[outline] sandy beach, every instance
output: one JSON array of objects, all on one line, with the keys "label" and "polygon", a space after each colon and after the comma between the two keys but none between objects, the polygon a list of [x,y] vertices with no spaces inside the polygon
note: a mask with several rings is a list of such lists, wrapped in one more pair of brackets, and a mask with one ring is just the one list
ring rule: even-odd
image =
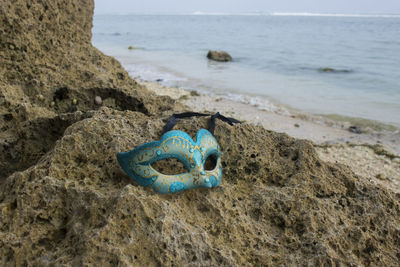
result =
[{"label": "sandy beach", "polygon": [[156,82],[149,82],[136,79],[137,82],[145,86],[151,91],[158,95],[168,96],[180,103],[186,105],[188,109],[198,112],[219,112],[226,115],[254,125],[259,125],[268,130],[285,133],[292,137],[309,140],[313,142],[320,157],[325,161],[347,165],[357,174],[376,184],[382,184],[400,193],[400,132],[376,131],[366,128],[362,134],[353,133],[348,130],[350,124],[302,114],[284,114],[285,112],[274,112],[262,110],[248,103],[238,102],[221,96],[217,97],[175,87],[168,87]]}]

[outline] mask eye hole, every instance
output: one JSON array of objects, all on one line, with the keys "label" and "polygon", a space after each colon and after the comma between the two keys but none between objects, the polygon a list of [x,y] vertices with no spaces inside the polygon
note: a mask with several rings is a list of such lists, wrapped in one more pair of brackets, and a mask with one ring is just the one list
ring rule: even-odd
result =
[{"label": "mask eye hole", "polygon": [[154,162],[154,163],[150,165],[157,171],[165,175],[177,175],[182,174],[188,172],[188,171],[185,166],[182,162],[175,158],[167,158]]},{"label": "mask eye hole", "polygon": [[216,154],[212,154],[208,156],[205,161],[204,166],[204,170],[209,171],[214,170],[216,167],[218,158]]}]

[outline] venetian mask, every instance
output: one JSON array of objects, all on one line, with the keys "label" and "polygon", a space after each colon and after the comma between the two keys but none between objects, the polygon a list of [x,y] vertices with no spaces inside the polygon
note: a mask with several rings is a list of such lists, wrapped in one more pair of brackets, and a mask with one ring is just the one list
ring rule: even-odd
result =
[{"label": "venetian mask", "polygon": [[[222,155],[221,149],[217,141],[211,132],[205,129],[200,129],[197,133],[195,142],[186,132],[175,130],[167,131],[161,137],[159,141],[155,141],[143,144],[128,152],[121,152],[117,154],[118,161],[121,167],[128,175],[131,178],[142,186],[152,186],[154,190],[160,193],[175,193],[180,191],[202,187],[209,188],[215,187],[220,184],[222,177],[221,155]],[[155,162],[170,158],[174,158],[183,164],[187,171],[183,173],[172,175],[164,174],[158,171],[152,166]],[[213,131],[215,118],[221,117],[231,124],[239,121],[233,119],[223,117],[217,113],[212,120],[212,124],[210,127]],[[211,157],[213,163],[211,168],[204,165]],[[172,129],[177,121],[176,118],[172,125],[167,127]],[[189,113],[193,116],[200,116]],[[201,114],[204,116],[209,114]]]}]

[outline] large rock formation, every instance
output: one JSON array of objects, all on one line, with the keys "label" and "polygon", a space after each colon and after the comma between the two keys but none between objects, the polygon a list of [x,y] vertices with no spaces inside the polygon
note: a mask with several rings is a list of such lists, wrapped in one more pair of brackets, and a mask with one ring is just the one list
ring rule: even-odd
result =
[{"label": "large rock formation", "polygon": [[[242,266],[248,263],[256,265],[310,265],[395,265],[400,251],[399,196],[368,183],[345,168],[320,162],[310,143],[247,125],[229,126],[221,122],[217,124],[216,135],[225,154],[223,158],[225,177],[221,186],[213,190],[194,190],[175,195],[159,195],[150,188],[143,188],[132,183],[119,168],[115,156],[118,151],[126,151],[137,145],[159,138],[164,121],[146,116],[142,113],[103,108],[91,117],[69,126],[53,149],[33,167],[7,177],[0,194],[1,206],[0,249],[4,265],[27,262],[36,265],[44,265],[50,262],[75,265],[134,264],[138,266],[181,265],[206,266]],[[177,129],[183,129],[193,136],[200,127],[205,127],[205,121],[193,119],[177,125]]]},{"label": "large rock formation", "polygon": [[[32,165],[45,153],[49,150],[65,129],[73,121],[61,119],[59,115],[68,112],[92,110],[98,108],[93,101],[96,95],[102,97],[105,105],[120,110],[133,110],[151,114],[171,108],[173,104],[172,99],[152,97],[147,90],[128,77],[127,73],[115,59],[106,56],[91,45],[91,34],[93,7],[93,0],[61,1],[21,1],[2,1],[0,11],[0,89],[0,170],[0,179],[17,170],[22,170]],[[72,102],[76,98],[76,105]]]},{"label": "large rock formation", "polygon": [[[138,86],[115,60],[105,56],[89,44],[93,1],[30,1],[1,2],[0,17],[1,51],[0,140],[0,164],[2,176],[0,183],[0,266],[43,265],[57,265],[184,266],[303,265],[396,266],[400,260],[400,196],[385,188],[374,186],[345,167],[321,162],[310,143],[246,124],[231,126],[218,121],[215,134],[223,150],[224,179],[221,186],[212,190],[202,189],[189,191],[174,195],[158,195],[152,189],[136,186],[120,169],[116,160],[116,153],[158,138],[171,108],[177,108],[169,98],[151,97],[145,88]],[[203,119],[190,119],[176,126],[192,135],[207,122]],[[102,96],[103,107],[94,106],[94,95]]]}]

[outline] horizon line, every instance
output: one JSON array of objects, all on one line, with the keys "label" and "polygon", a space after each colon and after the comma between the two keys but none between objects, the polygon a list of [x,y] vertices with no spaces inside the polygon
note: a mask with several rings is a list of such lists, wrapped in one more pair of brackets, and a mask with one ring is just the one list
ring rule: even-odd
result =
[{"label": "horizon line", "polygon": [[262,12],[264,11],[231,13],[227,12],[211,12],[195,11],[190,13],[186,12],[130,12],[95,12],[95,15],[172,15],[195,16],[300,16],[323,17],[365,17],[388,18],[400,18],[400,13],[331,13],[297,12]]}]

